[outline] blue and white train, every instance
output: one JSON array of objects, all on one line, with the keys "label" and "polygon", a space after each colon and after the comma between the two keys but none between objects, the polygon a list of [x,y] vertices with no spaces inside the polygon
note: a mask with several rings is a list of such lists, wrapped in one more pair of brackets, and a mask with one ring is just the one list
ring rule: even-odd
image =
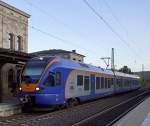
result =
[{"label": "blue and white train", "polygon": [[125,92],[137,89],[141,87],[139,80],[139,76],[135,75],[126,74],[119,72],[114,72],[111,70],[107,70],[100,67],[97,67],[90,65],[70,60],[65,59],[55,56],[51,57],[36,57],[29,60],[26,64],[21,75],[19,93],[20,100],[24,103],[31,103],[36,105],[49,106],[66,105],[70,106],[75,105],[80,102],[83,101],[97,98],[110,95],[117,93]]}]

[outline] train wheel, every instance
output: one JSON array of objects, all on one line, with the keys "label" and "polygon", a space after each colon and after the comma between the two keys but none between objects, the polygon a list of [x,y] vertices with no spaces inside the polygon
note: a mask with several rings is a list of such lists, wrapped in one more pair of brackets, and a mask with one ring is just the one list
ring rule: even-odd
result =
[{"label": "train wheel", "polygon": [[63,109],[63,105],[57,105],[57,107],[56,105],[54,109],[59,110]]},{"label": "train wheel", "polygon": [[29,104],[23,104],[22,107],[22,111],[25,112],[32,112],[33,110],[31,105]]},{"label": "train wheel", "polygon": [[70,108],[75,106],[78,105],[78,100],[76,99],[69,99],[67,103],[67,107]]},{"label": "train wheel", "polygon": [[76,107],[79,103],[79,101],[76,97],[74,100],[75,105]]}]

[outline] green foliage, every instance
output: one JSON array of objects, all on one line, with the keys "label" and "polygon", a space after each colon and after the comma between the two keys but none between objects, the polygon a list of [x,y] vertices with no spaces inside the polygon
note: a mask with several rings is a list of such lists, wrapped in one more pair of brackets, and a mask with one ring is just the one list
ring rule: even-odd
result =
[{"label": "green foliage", "polygon": [[132,74],[131,69],[127,66],[123,66],[123,67],[119,69],[119,72],[127,73],[128,74]]},{"label": "green foliage", "polygon": [[150,77],[142,77],[144,76],[140,77],[140,81],[143,86],[150,84]]}]

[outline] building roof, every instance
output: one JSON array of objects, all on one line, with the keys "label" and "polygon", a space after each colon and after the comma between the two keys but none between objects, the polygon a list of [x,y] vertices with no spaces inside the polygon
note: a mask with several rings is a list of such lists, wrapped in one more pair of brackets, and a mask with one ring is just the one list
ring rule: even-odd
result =
[{"label": "building roof", "polygon": [[83,57],[86,57],[84,55],[77,53],[76,52],[76,50],[68,51],[60,49],[52,49],[48,50],[46,50],[30,53],[34,55],[34,54],[36,55],[40,54],[38,55],[42,54],[40,55],[45,54],[54,54],[67,53],[71,53],[76,54]]},{"label": "building roof", "polygon": [[21,52],[20,52],[8,49],[0,48],[0,61],[3,62],[16,62],[20,61],[25,62],[33,56],[27,53]]},{"label": "building roof", "polygon": [[14,7],[0,0],[0,5],[14,11],[28,18],[31,16],[25,12]]}]

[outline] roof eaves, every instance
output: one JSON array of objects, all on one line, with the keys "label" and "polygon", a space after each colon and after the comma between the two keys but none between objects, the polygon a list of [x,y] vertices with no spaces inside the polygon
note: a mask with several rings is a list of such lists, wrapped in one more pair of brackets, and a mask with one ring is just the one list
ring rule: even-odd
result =
[{"label": "roof eaves", "polygon": [[7,8],[12,10],[18,13],[19,13],[24,16],[28,18],[30,17],[30,15],[23,11],[19,9],[17,9],[17,8],[10,5],[0,0],[0,5]]}]

